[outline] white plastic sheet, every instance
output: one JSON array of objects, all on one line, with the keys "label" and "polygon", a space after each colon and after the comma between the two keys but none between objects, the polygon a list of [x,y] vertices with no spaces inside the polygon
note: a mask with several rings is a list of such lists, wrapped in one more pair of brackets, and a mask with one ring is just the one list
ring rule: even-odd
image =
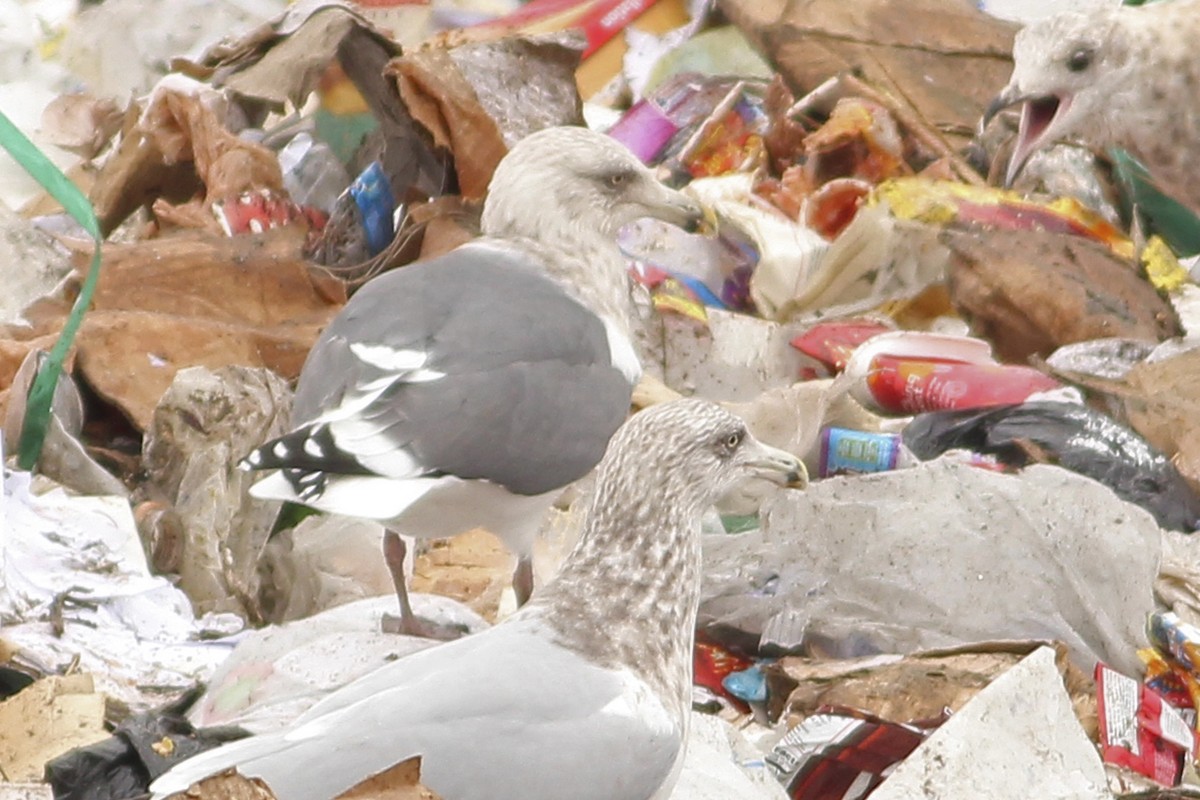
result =
[{"label": "white plastic sheet", "polygon": [[[39,495],[28,472],[5,472],[0,524],[0,620],[5,641],[20,649],[24,657],[51,670],[67,666],[77,657],[79,670],[94,673],[98,687],[140,711],[158,704],[209,675],[229,653],[231,644],[204,640],[200,637],[232,633],[242,626],[241,620],[231,615],[211,615],[197,621],[186,596],[163,577],[151,576],[128,502],[123,497],[74,497],[57,487]],[[51,621],[55,601],[64,593],[70,593],[68,602],[62,603],[63,633],[57,637]]]},{"label": "white plastic sheet", "polygon": [[996,639],[1062,640],[1080,665],[1089,670],[1099,658],[1130,675],[1141,670],[1135,651],[1144,644],[1145,615],[1155,606],[1152,593],[1161,554],[1159,529],[1147,512],[1121,500],[1101,484],[1052,466],[1036,465],[1016,475],[1000,474],[940,459],[904,470],[820,481],[803,493],[780,493],[767,509],[763,529],[738,536],[705,538],[705,581],[700,621],[723,623],[789,646],[803,640],[820,642],[829,652],[843,656],[928,649]]}]

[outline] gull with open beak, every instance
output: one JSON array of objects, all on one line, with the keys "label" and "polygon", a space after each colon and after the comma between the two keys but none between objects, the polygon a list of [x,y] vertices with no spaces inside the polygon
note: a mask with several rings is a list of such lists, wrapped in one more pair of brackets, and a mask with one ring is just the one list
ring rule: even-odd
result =
[{"label": "gull with open beak", "polygon": [[985,111],[982,127],[1004,108],[1022,106],[1017,140],[1004,177],[1007,186],[1015,181],[1033,153],[1055,142],[1073,138],[1098,149],[1122,147],[1144,163],[1163,188],[1194,209],[1200,209],[1200,181],[1195,180],[1195,164],[1200,157],[1200,65],[1195,43],[1200,36],[1200,0],[1176,0],[1139,7],[1117,7],[1052,15],[1027,26],[1016,37],[1013,49],[1014,68],[1010,81]]}]

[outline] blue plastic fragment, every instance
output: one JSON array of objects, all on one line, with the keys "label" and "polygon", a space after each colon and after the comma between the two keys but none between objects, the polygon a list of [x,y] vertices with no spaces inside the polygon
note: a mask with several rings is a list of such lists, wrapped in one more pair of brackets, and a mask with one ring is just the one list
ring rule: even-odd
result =
[{"label": "blue plastic fragment", "polygon": [[350,192],[360,212],[369,253],[373,256],[384,250],[391,242],[394,236],[393,216],[395,205],[389,182],[380,162],[374,160],[354,181],[350,187]]},{"label": "blue plastic fragment", "polygon": [[749,703],[758,703],[765,702],[767,698],[766,678],[760,664],[756,664],[746,669],[728,674],[722,681],[722,685],[727,692],[739,699]]}]

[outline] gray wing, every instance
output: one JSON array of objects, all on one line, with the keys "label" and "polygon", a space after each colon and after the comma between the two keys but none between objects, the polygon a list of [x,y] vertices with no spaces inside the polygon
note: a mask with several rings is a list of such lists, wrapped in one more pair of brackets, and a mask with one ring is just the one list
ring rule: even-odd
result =
[{"label": "gray wing", "polygon": [[627,415],[632,385],[613,364],[604,321],[517,255],[484,245],[467,245],[439,258],[387,273],[364,286],[330,325],[311,352],[300,377],[292,418],[299,430],[259,449],[248,460],[256,469],[291,468],[298,490],[308,470],[336,474],[372,474],[398,478],[443,474],[490,480],[520,494],[539,494],[563,486],[587,473],[600,459],[610,437]]},{"label": "gray wing", "polygon": [[[441,796],[458,800],[548,800],[562,798],[566,780],[576,800],[647,800],[669,778],[682,745],[682,730],[655,701],[634,709],[627,676],[595,666],[529,632],[527,627],[506,624],[469,638],[419,652],[363,678],[368,690],[352,684],[331,697],[321,715],[312,710],[288,732],[255,737],[201,755],[175,768],[151,787],[157,794],[176,789],[229,766],[265,780],[282,800],[328,800],[361,780],[413,755],[422,755],[422,781]],[[360,699],[344,706],[336,697],[346,691]]]}]

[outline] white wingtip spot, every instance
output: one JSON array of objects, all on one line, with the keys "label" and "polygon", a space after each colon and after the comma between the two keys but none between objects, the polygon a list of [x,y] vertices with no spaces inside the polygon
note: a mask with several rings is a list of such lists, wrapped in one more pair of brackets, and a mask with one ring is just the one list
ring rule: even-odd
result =
[{"label": "white wingtip spot", "polygon": [[406,349],[395,349],[386,345],[357,342],[350,345],[349,349],[359,359],[380,369],[398,372],[406,372],[420,369],[425,363],[427,359],[427,352]]},{"label": "white wingtip spot", "polygon": [[325,453],[319,442],[311,438],[307,438],[303,444],[303,449],[305,453],[316,458],[323,458]]},{"label": "white wingtip spot", "polygon": [[622,373],[629,381],[631,385],[636,384],[642,375],[642,366],[630,339],[612,319],[606,316],[603,320],[610,352],[612,366]]},{"label": "white wingtip spot", "polygon": [[272,454],[278,458],[285,458],[290,454],[286,443],[282,441],[277,441],[272,448]]}]

